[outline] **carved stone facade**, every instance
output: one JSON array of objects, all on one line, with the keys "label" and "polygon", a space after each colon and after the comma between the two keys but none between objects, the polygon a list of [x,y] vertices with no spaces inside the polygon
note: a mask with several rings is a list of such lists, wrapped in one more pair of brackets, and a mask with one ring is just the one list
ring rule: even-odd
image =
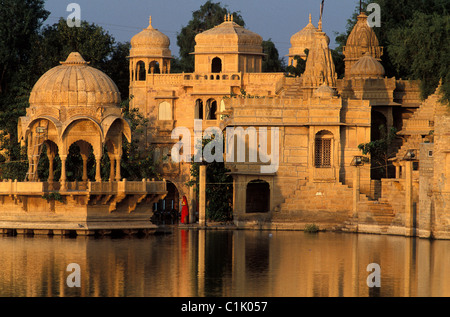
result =
[{"label": "carved stone facade", "polygon": [[[420,101],[418,82],[385,77],[384,68],[380,62],[383,52],[373,31],[367,24],[367,15],[361,13],[345,47],[345,76],[341,80],[337,78],[329,47],[329,38],[321,29],[321,20],[318,29],[310,22],[305,29],[292,37],[289,59],[308,48],[309,52],[304,74],[298,78],[288,77],[283,73],[261,73],[260,63],[262,57],[261,36],[238,26],[228,15],[221,24],[196,36],[195,52],[195,72],[176,74],[147,72],[145,78],[138,79],[132,75],[140,57],[130,56],[130,64],[132,105],[140,110],[151,122],[145,146],[156,149],[155,158],[161,160],[162,175],[174,184],[180,197],[184,195],[190,198],[190,206],[196,205],[193,191],[184,184],[190,179],[190,163],[171,163],[167,157],[177,140],[171,138],[171,131],[177,127],[186,127],[191,136],[191,153],[194,153],[194,119],[202,119],[202,129],[217,126],[225,133],[227,128],[242,129],[244,136],[233,141],[235,145],[242,141],[246,158],[243,162],[236,159],[226,162],[234,181],[234,223],[241,227],[303,229],[307,223],[317,223],[323,228],[340,228],[344,230],[412,235],[409,210],[419,206],[417,172],[412,170],[411,193],[406,194],[405,175],[393,172],[383,179],[374,179],[371,164],[354,167],[354,158],[361,155],[358,145],[375,140],[380,137],[375,131],[381,123],[388,129],[394,127],[401,132],[393,147],[399,158],[406,145],[414,136],[401,134],[415,125],[432,124],[433,119],[414,118],[417,114],[437,104],[437,100]],[[277,131],[276,140],[269,138],[265,145],[269,150],[273,143],[277,145],[273,150],[278,156],[277,169],[269,173],[262,173],[261,168],[270,164],[258,155],[256,160],[251,159],[250,152],[260,148],[259,139],[251,137],[251,132],[258,136],[261,131]],[[147,46],[158,45],[149,40]],[[392,159],[394,165],[404,164]],[[407,197],[413,206],[408,208]]]}]

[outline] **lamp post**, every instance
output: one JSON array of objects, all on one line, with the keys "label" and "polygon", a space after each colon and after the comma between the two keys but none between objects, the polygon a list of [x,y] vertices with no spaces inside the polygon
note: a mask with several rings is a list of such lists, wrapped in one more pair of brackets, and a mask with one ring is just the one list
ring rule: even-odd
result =
[{"label": "lamp post", "polygon": [[417,150],[413,149],[409,149],[403,158],[403,161],[405,161],[405,219],[405,223],[406,235],[410,235],[410,236],[414,235],[414,230],[413,197],[412,174],[412,170],[413,161],[417,161]]},{"label": "lamp post", "polygon": [[364,165],[364,161],[366,158],[362,156],[354,156],[354,157],[351,163],[351,166],[355,166],[355,169],[353,175],[353,218],[357,218],[358,217],[357,206],[360,199],[360,166]]}]

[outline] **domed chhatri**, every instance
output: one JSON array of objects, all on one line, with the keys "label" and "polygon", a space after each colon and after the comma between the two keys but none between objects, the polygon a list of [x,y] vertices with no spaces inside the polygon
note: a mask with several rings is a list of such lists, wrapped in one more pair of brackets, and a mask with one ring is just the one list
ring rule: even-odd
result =
[{"label": "domed chhatri", "polygon": [[163,73],[170,73],[170,63],[172,56],[170,49],[170,39],[164,34],[152,26],[152,18],[150,15],[149,22],[149,26],[131,38],[131,46],[129,60],[130,58],[130,69],[134,69],[130,76],[130,81],[136,80],[145,81],[147,72],[148,73],[152,74],[156,72]]},{"label": "domed chhatri", "polygon": [[306,60],[306,56],[305,49],[310,50],[314,43],[315,34],[319,30],[312,24],[311,15],[310,13],[309,18],[309,23],[301,30],[293,35],[290,40],[291,46],[289,50],[289,65],[295,66],[296,63],[294,59],[296,55]]},{"label": "domed chhatri", "polygon": [[[122,134],[131,142],[131,131],[129,125],[122,115],[120,105],[120,94],[116,85],[106,74],[90,66],[78,52],[72,52],[64,62],[46,72],[37,82],[33,88],[30,97],[30,106],[26,112],[26,116],[19,118],[18,129],[19,140],[28,145],[29,170],[27,176],[28,180],[37,180],[37,163],[33,162],[39,157],[37,149],[46,143],[48,155],[53,156],[58,152],[63,162],[68,154],[70,146],[74,143],[80,146],[82,155],[88,156],[89,144],[93,149],[99,167],[104,145],[108,146],[108,152],[117,156],[121,155]],[[65,189],[65,173],[63,170],[61,177],[61,188]],[[100,168],[96,170],[96,180],[101,181]]]},{"label": "domed chhatri", "polygon": [[242,45],[249,45],[258,52],[261,52],[259,45],[262,45],[262,37],[259,35],[239,25],[233,21],[233,17],[231,15],[225,17],[225,21],[221,24],[199,34],[195,37],[196,47],[196,53],[198,48],[205,46],[211,48],[215,47],[228,48],[235,48]]},{"label": "domed chhatri", "polygon": [[374,58],[369,52],[366,52],[364,56],[359,59],[351,68],[351,76],[357,78],[382,78],[385,74],[385,70],[381,63]]},{"label": "domed chhatri", "polygon": [[31,108],[42,106],[50,106],[59,108],[66,107],[73,107],[86,106],[93,107],[98,106],[107,107],[114,106],[118,107],[120,103],[120,93],[117,87],[110,77],[99,70],[89,66],[88,64],[78,52],[72,52],[64,62],[60,62],[61,65],[53,68],[46,72],[35,84],[31,92],[29,101]]},{"label": "domed chhatri", "polygon": [[157,29],[152,26],[152,18],[150,15],[149,22],[149,26],[145,29],[131,38],[131,45],[130,56],[133,57],[142,56],[165,57],[171,57],[170,45],[170,41],[169,37],[164,34]]},{"label": "domed chhatri", "polygon": [[[261,72],[263,51],[262,44],[262,37],[252,31],[248,30],[234,22],[232,15],[226,15],[223,23],[199,34],[195,38],[195,67],[196,72],[234,72]],[[212,67],[210,60],[215,59],[220,66]]]}]

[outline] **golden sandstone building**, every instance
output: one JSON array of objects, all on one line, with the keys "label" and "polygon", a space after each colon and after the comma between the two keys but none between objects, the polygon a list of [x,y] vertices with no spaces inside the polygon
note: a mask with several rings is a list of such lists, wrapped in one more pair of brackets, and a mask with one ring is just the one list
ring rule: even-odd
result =
[{"label": "golden sandstone building", "polygon": [[[190,162],[175,162],[171,159],[172,149],[179,139],[170,137],[175,128],[182,127],[189,130],[191,153],[194,153],[194,119],[201,120],[203,130],[217,126],[226,134],[227,128],[243,129],[245,133],[228,144],[225,155],[233,159],[225,162],[233,178],[233,219],[237,227],[292,229],[304,229],[306,224],[317,224],[322,228],[342,229],[347,231],[381,233],[443,238],[450,238],[450,200],[446,178],[450,176],[450,145],[447,140],[446,107],[438,102],[438,94],[421,101],[418,82],[386,77],[381,61],[383,50],[369,25],[365,14],[361,13],[345,47],[345,75],[342,80],[337,78],[329,46],[330,38],[322,31],[321,20],[316,28],[310,20],[306,27],[292,36],[288,63],[295,65],[295,56],[305,57],[305,49],[309,50],[305,72],[299,77],[288,77],[283,73],[262,73],[262,37],[234,23],[232,16],[225,16],[223,23],[195,36],[195,71],[191,73],[170,74],[171,55],[168,37],[150,25],[131,39],[130,64],[130,93],[133,107],[138,108],[151,122],[146,138],[146,146],[153,151],[154,159],[161,164],[160,172],[168,182],[168,191],[163,208],[178,208],[182,195],[188,196],[191,211],[195,204],[194,191],[185,184],[190,178]],[[398,129],[399,135],[391,161],[396,168],[388,178],[374,179],[370,163],[358,164],[362,155],[357,145],[379,138],[377,127],[381,124]],[[278,160],[276,169],[269,173],[261,173],[261,166],[271,164],[259,156],[255,159],[250,156],[261,146],[259,132],[267,129],[267,150],[274,144]],[[236,143],[245,140],[245,161],[237,159]],[[277,130],[276,140],[270,137],[272,130]],[[259,138],[254,138],[250,131],[255,131]]]},{"label": "golden sandstone building", "polygon": [[[386,77],[381,61],[383,50],[369,25],[365,14],[361,13],[345,47],[345,77],[338,80],[329,47],[330,38],[322,31],[322,20],[316,28],[310,20],[306,27],[292,36],[288,63],[295,64],[297,55],[305,59],[305,49],[309,50],[305,72],[299,77],[290,77],[282,73],[262,73],[262,37],[236,24],[231,16],[225,16],[223,23],[195,36],[195,71],[191,73],[171,74],[170,38],[153,27],[151,19],[148,27],[132,38],[129,58],[131,102],[150,122],[143,144],[159,165],[163,181],[127,181],[120,176],[121,140],[132,138],[132,131],[120,112],[118,88],[109,77],[92,67],[77,53],[70,54],[66,61],[44,74],[33,88],[26,116],[20,118],[18,128],[19,140],[27,145],[29,161],[28,182],[4,181],[0,183],[0,227],[2,231],[10,229],[60,232],[73,230],[83,234],[94,231],[152,229],[149,219],[155,202],[163,198],[161,206],[164,210],[179,209],[182,196],[188,197],[191,214],[196,205],[193,188],[186,185],[190,178],[190,162],[174,161],[174,146],[181,141],[172,131],[180,127],[188,136],[190,146],[182,149],[184,158],[195,152],[196,126],[201,123],[200,132],[216,127],[225,134],[226,148],[223,156],[233,178],[233,221],[238,228],[304,229],[306,224],[316,224],[322,229],[440,238],[450,239],[450,117],[447,106],[440,102],[439,90],[426,100],[421,101],[418,82]],[[395,169],[383,178],[375,174],[370,163],[362,157],[358,145],[379,138],[377,127],[382,124],[399,130],[391,161]],[[58,154],[64,164],[71,144],[78,144],[83,161],[83,181],[68,181],[63,163],[60,179],[55,179],[50,164],[48,181],[41,182],[36,176],[39,149],[45,142],[49,159]],[[107,181],[100,178],[100,159],[106,147],[112,167]],[[87,155],[92,147],[95,158],[95,182],[87,179]],[[43,194],[57,199],[44,200]]]}]

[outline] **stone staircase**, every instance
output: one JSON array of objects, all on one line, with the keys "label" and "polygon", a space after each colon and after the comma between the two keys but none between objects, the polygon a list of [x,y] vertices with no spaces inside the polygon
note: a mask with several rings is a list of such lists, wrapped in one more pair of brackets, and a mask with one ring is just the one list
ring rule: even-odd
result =
[{"label": "stone staircase", "polygon": [[380,227],[380,231],[385,232],[387,231],[388,227],[392,225],[395,221],[395,213],[390,203],[381,198],[376,201],[370,201],[358,204],[360,208],[358,211],[358,220],[352,219],[345,221],[340,229],[345,232],[358,232],[358,224],[365,224],[376,225]]},{"label": "stone staircase", "polygon": [[286,97],[294,97],[298,98],[298,97],[303,95],[301,83],[300,78],[296,78],[296,79],[290,82],[285,84],[283,87],[283,95]]}]

